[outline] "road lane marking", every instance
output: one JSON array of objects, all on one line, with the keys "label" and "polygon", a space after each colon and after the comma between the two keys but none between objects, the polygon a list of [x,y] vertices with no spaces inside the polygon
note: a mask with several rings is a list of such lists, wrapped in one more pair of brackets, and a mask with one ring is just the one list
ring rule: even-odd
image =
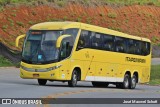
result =
[{"label": "road lane marking", "polygon": [[[90,90],[92,89],[88,90],[84,90],[72,91],[67,92],[57,93],[49,95],[50,97],[55,98],[64,96],[68,95],[77,94],[89,92],[94,92],[101,91],[103,90],[95,89]],[[43,98],[47,98],[46,97],[48,98],[48,96],[44,96]]]},{"label": "road lane marking", "polygon": [[[65,92],[52,94],[47,96],[41,97],[44,98],[55,98],[55,99],[59,97],[70,95],[78,94],[90,92],[98,92],[106,89],[91,89],[89,90],[85,90],[71,91]],[[50,107],[49,104],[44,104],[44,107]],[[38,107],[40,107],[40,105],[35,106]]]},{"label": "road lane marking", "polygon": [[[147,93],[150,91],[144,90],[136,90],[122,89],[113,89],[109,90],[111,89],[105,89],[107,88],[103,89],[105,88],[101,89],[94,89],[84,90],[70,91],[63,92],[51,94],[47,96],[41,97],[44,98],[55,98],[56,100],[56,98],[70,95],[79,94],[85,93],[96,92],[122,92],[133,93],[137,92],[135,93]],[[44,107],[50,107],[49,104],[44,104]],[[155,91],[152,93],[160,93],[160,91]],[[38,107],[40,106],[35,106]]]}]

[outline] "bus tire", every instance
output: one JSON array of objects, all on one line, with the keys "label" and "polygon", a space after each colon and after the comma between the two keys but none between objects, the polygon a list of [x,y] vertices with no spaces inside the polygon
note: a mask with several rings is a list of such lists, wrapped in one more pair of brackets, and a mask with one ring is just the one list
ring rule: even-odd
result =
[{"label": "bus tire", "polygon": [[68,82],[68,86],[71,87],[75,87],[77,85],[78,77],[78,73],[75,69],[72,74],[71,80],[69,81]]},{"label": "bus tire", "polygon": [[46,85],[47,81],[46,79],[38,79],[39,86],[40,85]]},{"label": "bus tire", "polygon": [[130,82],[131,86],[130,84],[130,89],[135,89],[136,85],[137,81],[136,83],[137,78],[136,75],[132,75],[134,76],[132,77]]},{"label": "bus tire", "polygon": [[108,87],[109,83],[105,82],[92,82],[93,87]]},{"label": "bus tire", "polygon": [[127,74],[125,74],[123,83],[122,84],[122,88],[125,89],[129,89],[130,85],[130,76]]}]

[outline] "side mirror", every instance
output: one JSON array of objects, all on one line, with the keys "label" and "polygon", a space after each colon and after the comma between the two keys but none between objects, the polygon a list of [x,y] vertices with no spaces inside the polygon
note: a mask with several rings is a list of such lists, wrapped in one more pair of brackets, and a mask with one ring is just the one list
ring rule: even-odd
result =
[{"label": "side mirror", "polygon": [[64,35],[60,36],[57,40],[56,44],[56,48],[60,48],[62,40],[65,38],[72,36],[70,35]]},{"label": "side mirror", "polygon": [[26,35],[24,34],[22,35],[21,35],[17,37],[15,43],[16,41],[16,47],[19,47],[19,43],[20,39],[24,38]]}]

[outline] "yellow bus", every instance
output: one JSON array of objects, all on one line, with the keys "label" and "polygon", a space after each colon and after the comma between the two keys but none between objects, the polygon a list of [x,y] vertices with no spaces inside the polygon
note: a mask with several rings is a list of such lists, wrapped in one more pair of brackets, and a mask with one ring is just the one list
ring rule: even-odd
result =
[{"label": "yellow bus", "polygon": [[38,24],[34,25],[29,29],[25,35],[19,36],[16,40],[16,46],[18,46],[18,43],[21,38],[25,37],[22,54],[22,59],[20,69],[20,77],[26,79],[37,79],[40,86],[41,85],[46,85],[47,81],[59,81],[68,82],[69,87],[74,87],[77,85],[77,81],[90,81],[94,87],[106,87],[110,84],[114,84],[118,88],[130,89],[134,89],[137,83],[144,83],[149,82],[150,76],[151,54],[151,44],[149,39],[134,36],[123,33],[105,28],[87,24],[76,22],[45,22]]}]

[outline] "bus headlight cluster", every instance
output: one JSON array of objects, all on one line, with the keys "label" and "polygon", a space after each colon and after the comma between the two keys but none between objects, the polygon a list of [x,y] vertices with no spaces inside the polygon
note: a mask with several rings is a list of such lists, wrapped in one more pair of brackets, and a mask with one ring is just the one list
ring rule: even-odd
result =
[{"label": "bus headlight cluster", "polygon": [[27,71],[36,72],[46,72],[60,68],[62,65],[60,65],[48,68],[40,69],[28,68],[21,65],[21,68]]}]

